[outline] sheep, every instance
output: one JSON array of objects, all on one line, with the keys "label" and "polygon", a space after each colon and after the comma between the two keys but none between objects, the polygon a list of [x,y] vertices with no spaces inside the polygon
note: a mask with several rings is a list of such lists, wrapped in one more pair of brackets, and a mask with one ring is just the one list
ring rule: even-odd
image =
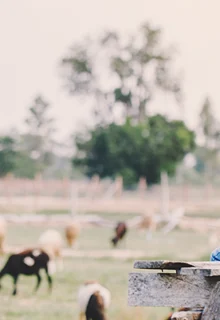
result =
[{"label": "sheep", "polygon": [[66,240],[69,246],[72,247],[75,245],[76,245],[76,240],[78,237],[80,233],[80,224],[77,222],[72,222],[68,224],[65,229],[65,234]]},{"label": "sheep", "polygon": [[61,271],[63,268],[62,251],[63,245],[63,241],[62,237],[58,231],[51,229],[49,229],[42,233],[38,241],[38,246],[49,255],[52,260],[55,259],[57,259],[57,266]]},{"label": "sheep", "polygon": [[111,241],[114,247],[116,247],[120,239],[121,240],[122,240],[127,232],[127,227],[125,223],[123,222],[118,222],[118,224],[116,226],[115,230],[116,234],[115,237],[112,238]]},{"label": "sheep", "polygon": [[[12,295],[17,295],[17,283],[19,275],[21,274],[29,276],[32,275],[36,275],[37,279],[37,284],[34,291],[37,291],[40,285],[41,281],[40,270],[43,269],[45,270],[50,290],[52,289],[52,279],[50,273],[50,259],[49,255],[45,252],[39,249],[34,248],[32,249],[28,249],[19,253],[10,255],[4,266],[0,272],[0,279],[7,274],[13,278],[14,286],[13,290]],[[1,283],[0,286],[1,289]]]},{"label": "sheep", "polygon": [[0,218],[0,254],[3,254],[4,252],[4,244],[5,240],[6,232],[7,227],[6,222],[3,218]]},{"label": "sheep", "polygon": [[80,312],[80,320],[83,320],[85,316],[87,320],[107,320],[106,314],[105,312],[108,307],[109,307],[111,300],[111,296],[110,291],[95,281],[88,281],[81,286],[78,293],[78,301]]}]

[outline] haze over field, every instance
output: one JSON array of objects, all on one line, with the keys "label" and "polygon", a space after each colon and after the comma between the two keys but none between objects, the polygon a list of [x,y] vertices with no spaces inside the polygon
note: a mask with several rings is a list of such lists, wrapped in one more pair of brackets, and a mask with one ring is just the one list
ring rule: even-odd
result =
[{"label": "haze over field", "polygon": [[[104,29],[115,29],[124,33],[133,32],[144,21],[149,21],[163,29],[165,43],[174,44],[178,47],[177,65],[184,73],[184,84],[185,98],[184,102],[185,112],[184,116],[190,126],[195,127],[197,123],[197,114],[205,95],[209,94],[213,102],[213,108],[218,112],[220,103],[220,98],[218,92],[218,82],[220,66],[220,48],[218,42],[218,30],[220,26],[219,14],[220,4],[218,0],[205,1],[201,0],[186,0],[182,1],[170,0],[166,1],[160,0],[151,1],[147,0],[125,1],[108,0],[104,1],[96,0],[90,2],[83,0],[79,2],[71,0],[49,0],[45,1],[25,0],[16,1],[8,0],[0,4],[0,33],[1,39],[0,80],[2,85],[1,96],[2,106],[0,110],[1,125],[0,130],[8,130],[12,127],[23,128],[23,123],[28,107],[37,93],[41,91],[53,106],[53,115],[56,119],[59,135],[65,136],[80,127],[81,123],[92,121],[89,112],[90,107],[81,105],[78,101],[69,96],[62,89],[62,83],[58,71],[58,62],[71,44],[87,34],[96,34]],[[159,111],[165,112],[169,105],[169,114],[176,116],[180,115],[178,110],[170,100],[161,95],[157,107]]]}]

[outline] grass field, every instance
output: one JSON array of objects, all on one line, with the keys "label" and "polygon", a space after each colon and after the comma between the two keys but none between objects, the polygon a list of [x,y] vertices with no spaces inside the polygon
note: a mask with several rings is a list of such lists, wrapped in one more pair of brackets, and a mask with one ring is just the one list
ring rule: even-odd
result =
[{"label": "grass field", "polygon": [[[80,284],[89,279],[96,279],[112,291],[112,302],[108,312],[109,320],[113,319],[116,320],[122,319],[127,320],[160,320],[166,315],[169,309],[165,308],[133,308],[127,306],[127,297],[128,273],[132,271],[133,263],[135,259],[119,260],[108,258],[97,259],[85,258],[65,258],[64,263],[64,273],[57,272],[54,276],[54,287],[51,295],[48,294],[46,281],[43,281],[39,291],[35,294],[32,293],[36,280],[33,276],[29,278],[21,276],[18,283],[18,288],[19,292],[17,297],[11,297],[12,285],[11,277],[5,277],[2,281],[3,288],[0,292],[0,320],[27,320],[78,319],[77,296],[77,291]],[[208,244],[208,235],[204,234],[198,234],[192,231],[184,231],[176,230],[165,236],[160,232],[155,232],[151,241],[146,241],[146,237],[145,233],[134,230],[129,230],[126,242],[126,248],[132,250],[144,250],[145,254],[143,258],[148,259],[208,260],[211,249]],[[112,230],[107,228],[92,227],[82,230],[79,242],[79,250],[112,250],[109,240],[112,235]],[[40,234],[47,227],[33,226],[10,225],[7,236],[7,244],[17,246],[21,245],[30,246],[35,244]],[[7,257],[2,257],[0,261],[1,267]],[[113,218],[120,219],[118,215]],[[62,232],[64,230],[57,228]]]}]

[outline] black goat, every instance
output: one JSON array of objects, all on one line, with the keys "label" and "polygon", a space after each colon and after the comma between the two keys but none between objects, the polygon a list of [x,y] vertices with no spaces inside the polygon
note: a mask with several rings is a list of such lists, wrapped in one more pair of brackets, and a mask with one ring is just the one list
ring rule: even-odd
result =
[{"label": "black goat", "polygon": [[116,227],[115,230],[116,234],[114,238],[111,241],[116,248],[116,244],[117,245],[119,240],[123,239],[125,235],[127,232],[127,227],[125,223],[123,222],[119,222]]},{"label": "black goat", "polygon": [[[47,253],[39,249],[28,249],[17,254],[10,255],[5,265],[0,273],[0,279],[5,275],[10,275],[13,279],[14,284],[14,288],[12,294],[15,295],[17,294],[17,283],[19,275],[21,274],[29,276],[32,275],[36,275],[37,279],[37,284],[35,290],[36,292],[39,287],[41,282],[40,269],[44,269],[46,273],[50,291],[52,288],[52,279],[50,275],[49,268],[49,263],[50,259]],[[1,283],[0,286],[1,289]]]}]

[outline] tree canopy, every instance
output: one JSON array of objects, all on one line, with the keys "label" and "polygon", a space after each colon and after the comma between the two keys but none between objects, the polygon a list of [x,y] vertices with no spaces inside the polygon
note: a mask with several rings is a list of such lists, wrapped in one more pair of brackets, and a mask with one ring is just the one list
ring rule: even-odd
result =
[{"label": "tree canopy", "polygon": [[97,122],[114,122],[118,117],[125,120],[128,116],[134,119],[138,122],[144,122],[149,102],[153,100],[159,89],[171,93],[179,102],[181,99],[181,87],[180,80],[174,73],[172,66],[174,52],[173,48],[162,45],[162,30],[154,27],[148,23],[145,23],[134,33],[129,36],[124,37],[115,32],[104,32],[101,36],[94,39],[88,37],[80,42],[73,45],[65,55],[61,62],[61,68],[62,74],[65,80],[65,87],[71,95],[80,96],[92,103]]},{"label": "tree canopy", "polygon": [[42,172],[45,167],[52,162],[52,150],[54,145],[53,134],[55,132],[54,123],[54,119],[49,116],[48,113],[50,110],[50,105],[45,99],[42,95],[37,95],[32,104],[28,110],[28,115],[25,121],[28,129],[26,133],[22,135],[20,144],[22,149],[30,158],[34,159],[37,165],[37,171]]},{"label": "tree canopy", "polygon": [[73,164],[81,167],[88,176],[92,176],[93,174],[97,174],[101,177],[113,177],[120,175],[124,177],[125,184],[131,184],[137,182],[140,177],[146,177],[149,184],[160,181],[160,172],[165,169],[170,175],[174,174],[176,166],[188,152],[192,151],[195,145],[195,141],[194,133],[188,129],[182,121],[168,121],[162,114],[149,117],[144,123],[133,125],[129,118],[124,125],[118,125],[114,123],[97,127],[85,135],[80,134],[76,136],[77,153],[73,160]]}]

